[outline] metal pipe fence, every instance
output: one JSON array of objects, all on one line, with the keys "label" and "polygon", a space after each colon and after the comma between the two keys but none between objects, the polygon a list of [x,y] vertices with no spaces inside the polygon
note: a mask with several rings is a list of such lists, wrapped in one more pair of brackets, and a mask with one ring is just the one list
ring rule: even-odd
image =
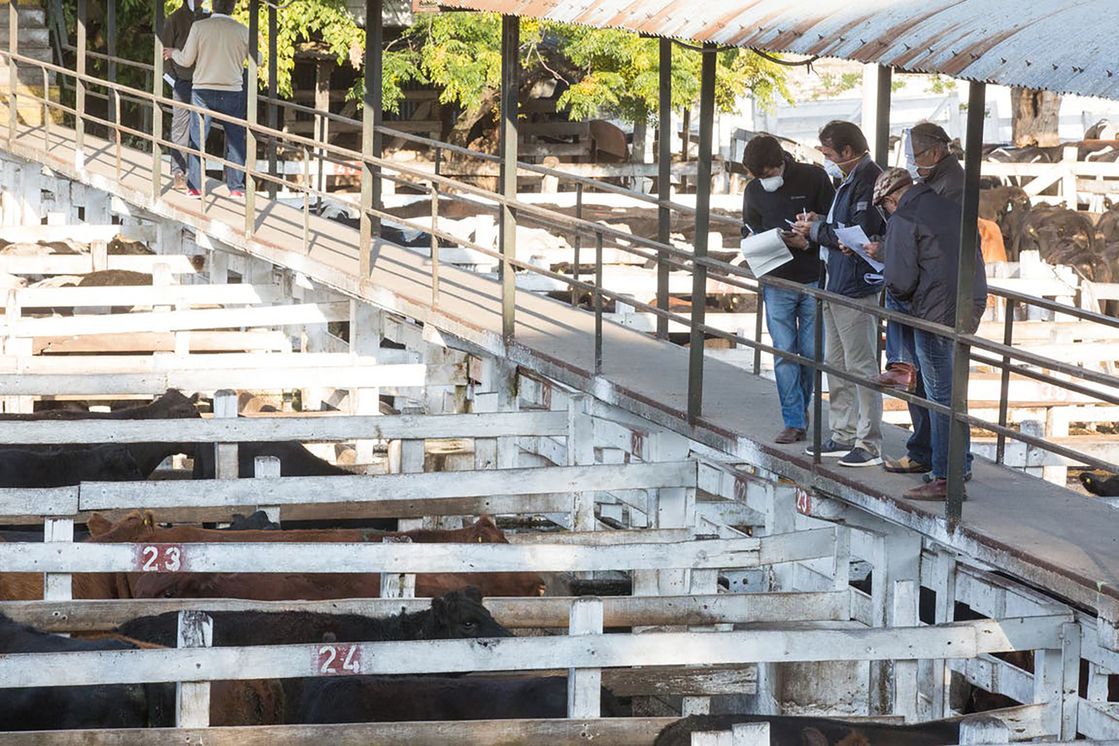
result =
[{"label": "metal pipe fence", "polygon": [[[1013,346],[1016,310],[1032,307],[1113,329],[1119,328],[1119,319],[1013,291],[992,289],[991,293],[1007,302],[1001,343],[883,308],[869,308],[843,296],[776,278],[756,279],[748,270],[708,256],[697,255],[665,241],[638,236],[583,218],[583,199],[586,188],[625,196],[665,211],[694,215],[697,209],[656,197],[547,167],[517,162],[516,171],[555,178],[575,186],[576,217],[505,194],[447,176],[440,167],[447,153],[500,165],[502,158],[377,125],[261,95],[260,102],[331,120],[348,122],[434,150],[434,172],[263,125],[252,116],[246,121],[184,103],[152,91],[142,90],[20,55],[13,46],[0,57],[8,61],[15,79],[17,66],[39,67],[45,81],[50,74],[69,79],[88,96],[104,95],[112,107],[105,118],[50,100],[46,86],[42,96],[14,90],[9,102],[8,141],[15,144],[20,133],[16,99],[28,96],[45,111],[42,140],[44,153],[55,148],[50,124],[52,111],[105,129],[113,148],[117,178],[121,176],[124,134],[148,145],[154,158],[151,199],[161,200],[164,189],[162,150],[173,149],[246,172],[245,235],[254,234],[256,181],[303,195],[303,245],[310,246],[310,203],[338,198],[323,185],[311,184],[309,165],[315,156],[324,161],[359,165],[380,179],[406,185],[431,201],[426,220],[400,218],[373,202],[343,201],[374,225],[388,220],[431,236],[432,305],[439,306],[440,241],[445,241],[493,259],[511,269],[550,278],[569,287],[573,306],[589,293],[594,317],[594,373],[601,374],[605,360],[604,304],[620,302],[654,315],[662,337],[672,322],[687,328],[693,341],[713,337],[731,340],[754,351],[754,373],[760,373],[762,353],[811,368],[819,393],[823,375],[861,385],[948,416],[962,427],[982,428],[997,435],[996,461],[1003,463],[1008,439],[1048,451],[1073,463],[1118,472],[1119,466],[1079,450],[1013,429],[1008,422],[1008,395],[1013,375],[1111,404],[1119,404],[1119,382],[1112,376]],[[822,319],[824,303],[856,308],[877,317],[948,338],[968,351],[967,361],[1000,371],[998,421],[992,421],[854,376],[826,364],[823,359]],[[715,328],[704,320],[668,310],[658,286],[658,304],[649,304],[603,286],[603,257],[606,245],[656,265],[659,277],[672,270],[710,277],[758,298],[756,323],[752,337]],[[300,154],[304,170],[301,184],[271,170],[258,170],[252,157],[243,166],[167,140],[158,125],[150,133],[122,123],[120,113],[122,99],[151,109],[153,125],[175,107],[247,128],[250,138],[273,149],[280,145]],[[575,234],[573,276],[543,268],[504,252],[456,236],[438,227],[442,200],[464,200],[514,215],[517,224],[542,226]],[[762,285],[801,292],[815,299],[817,353],[811,359],[762,343]],[[594,241],[594,279],[582,279],[580,267],[584,237]],[[503,313],[508,330],[516,329],[512,317],[516,287],[509,281],[502,287]],[[820,459],[822,399],[815,396],[812,435],[816,464]],[[705,355],[690,355],[690,381],[701,381]],[[152,70],[149,65],[89,52],[92,58]],[[81,169],[87,143],[77,141],[77,167]],[[702,305],[706,298],[697,296],[706,285],[697,282],[691,301]],[[738,225],[739,221],[712,214],[711,220]],[[701,401],[701,390],[689,393],[689,401]],[[201,211],[207,210],[204,182]],[[89,88],[104,90],[105,94],[90,94]]]}]

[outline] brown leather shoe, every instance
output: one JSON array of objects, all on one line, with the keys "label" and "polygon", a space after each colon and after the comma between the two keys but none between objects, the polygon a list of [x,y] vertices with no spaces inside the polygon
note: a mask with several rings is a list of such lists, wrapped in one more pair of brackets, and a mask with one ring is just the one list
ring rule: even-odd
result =
[{"label": "brown leather shoe", "polygon": [[889,366],[888,369],[879,375],[876,380],[879,385],[900,388],[912,393],[916,387],[916,379],[917,371],[913,366],[907,363],[894,363]]},{"label": "brown leather shoe", "polygon": [[[933,479],[933,480],[920,486],[911,489],[904,493],[903,497],[908,500],[921,501],[945,501],[947,498],[947,479]],[[964,500],[967,500],[966,491],[963,496]]]},{"label": "brown leather shoe", "polygon": [[804,441],[806,438],[806,430],[798,428],[786,427],[775,439],[775,443],[780,444],[790,444],[795,442]]}]

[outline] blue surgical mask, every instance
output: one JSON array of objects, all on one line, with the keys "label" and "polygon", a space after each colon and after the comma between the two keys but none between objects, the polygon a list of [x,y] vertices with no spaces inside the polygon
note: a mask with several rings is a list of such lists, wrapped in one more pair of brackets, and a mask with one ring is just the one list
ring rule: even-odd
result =
[{"label": "blue surgical mask", "polygon": [[840,167],[834,162],[829,159],[825,159],[823,165],[826,172],[834,179],[844,179],[846,176]]},{"label": "blue surgical mask", "polygon": [[914,161],[910,161],[906,163],[906,169],[910,174],[914,182],[922,181],[923,177],[920,173],[920,169]]},{"label": "blue surgical mask", "polygon": [[784,180],[782,175],[775,176],[759,179],[759,183],[766,192],[775,192],[783,186]]}]

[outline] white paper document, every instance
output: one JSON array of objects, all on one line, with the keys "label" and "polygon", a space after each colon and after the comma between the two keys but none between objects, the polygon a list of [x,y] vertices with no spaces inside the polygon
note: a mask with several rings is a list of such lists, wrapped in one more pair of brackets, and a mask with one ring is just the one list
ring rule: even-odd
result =
[{"label": "white paper document", "polygon": [[765,232],[752,235],[741,240],[740,247],[742,254],[756,277],[761,277],[782,265],[792,260],[792,255],[782,239],[778,228]]},{"label": "white paper document", "polygon": [[865,245],[870,242],[861,226],[856,225],[848,227],[835,229],[836,234],[841,243],[851,249],[871,266],[876,272],[880,273],[885,269],[885,264],[871,257],[866,253]]},{"label": "white paper document", "polygon": [[175,83],[175,81],[170,74],[165,73],[163,76],[164,81],[173,88]]}]

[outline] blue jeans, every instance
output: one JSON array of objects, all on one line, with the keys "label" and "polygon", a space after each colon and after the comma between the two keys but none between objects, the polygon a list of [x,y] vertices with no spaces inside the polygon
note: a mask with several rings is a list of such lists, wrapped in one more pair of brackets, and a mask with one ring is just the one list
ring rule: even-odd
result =
[{"label": "blue jeans", "polygon": [[[947,407],[951,407],[952,385],[952,372],[954,352],[952,340],[944,337],[920,330],[915,330],[916,351],[922,380],[929,400]],[[932,475],[938,479],[947,478],[950,424],[950,416],[938,413],[931,415]],[[970,473],[973,457],[970,451],[970,437],[968,428],[964,428],[966,463],[965,474]]]},{"label": "blue jeans", "polygon": [[[812,359],[815,353],[815,303],[813,298],[800,292],[764,285],[763,294],[767,326],[775,348]],[[811,368],[775,355],[775,374],[784,425],[788,428],[807,429],[806,413],[813,394],[813,372]],[[817,282],[804,284],[812,288],[819,287]]]},{"label": "blue jeans", "polygon": [[[245,118],[245,97],[242,91],[226,91],[194,88],[192,92],[192,104],[234,117]],[[244,165],[245,160],[245,127],[227,122],[223,122],[225,133],[225,160]],[[204,151],[204,144],[209,133],[211,124],[211,116],[192,113],[190,124],[190,144],[192,148]],[[200,190],[201,178],[201,169],[200,158],[196,155],[191,154],[188,160],[187,182],[190,189]],[[226,180],[229,190],[244,190],[245,171],[233,168],[224,168]]]},{"label": "blue jeans", "polygon": [[[886,351],[887,369],[891,364],[902,362],[913,366],[917,371],[915,395],[925,398],[926,391],[923,379],[920,373],[918,364],[914,328],[889,320],[886,329]],[[906,444],[907,454],[910,460],[927,465],[931,464],[932,455],[930,415],[928,409],[909,402],[908,408],[913,428],[912,433]],[[911,314],[911,306],[909,302],[900,300],[887,290],[885,298],[886,309]]]}]

